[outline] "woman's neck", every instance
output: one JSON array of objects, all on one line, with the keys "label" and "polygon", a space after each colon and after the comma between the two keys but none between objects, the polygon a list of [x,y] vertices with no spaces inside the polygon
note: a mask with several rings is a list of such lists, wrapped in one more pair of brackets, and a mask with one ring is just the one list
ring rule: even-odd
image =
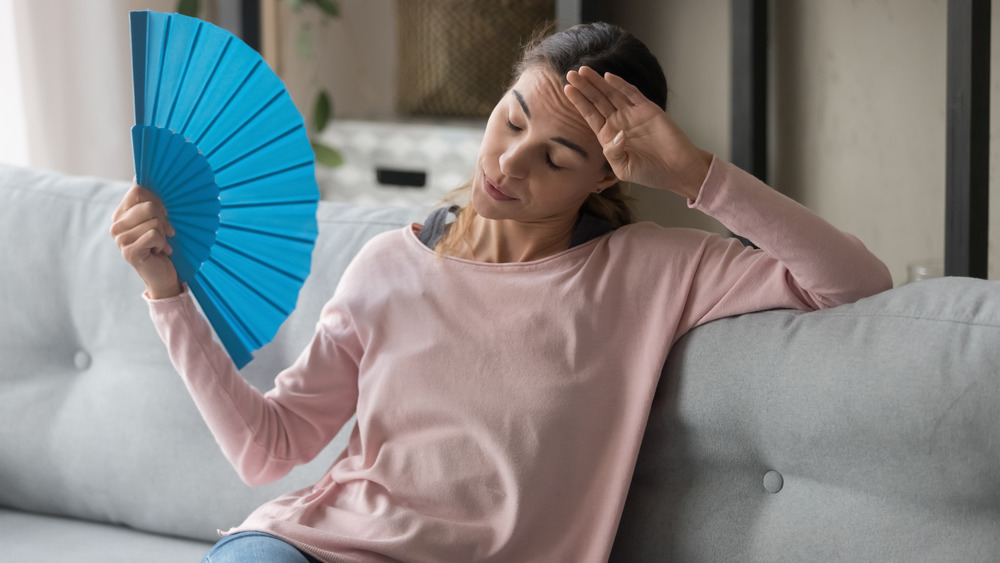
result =
[{"label": "woman's neck", "polygon": [[493,263],[524,262],[536,260],[559,253],[569,248],[577,217],[573,215],[548,221],[527,223],[510,220],[492,220],[476,215],[466,243],[460,252],[460,257],[477,261]]}]

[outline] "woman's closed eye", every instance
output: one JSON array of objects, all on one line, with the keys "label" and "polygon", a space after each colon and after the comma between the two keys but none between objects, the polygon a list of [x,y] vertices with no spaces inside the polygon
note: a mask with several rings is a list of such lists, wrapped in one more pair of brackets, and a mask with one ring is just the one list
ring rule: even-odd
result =
[{"label": "woman's closed eye", "polygon": [[[565,168],[555,164],[552,160],[550,154],[546,152],[545,158],[547,166],[554,170],[562,170]],[[506,126],[512,131],[516,133],[523,131],[523,128],[519,127],[515,125],[508,119],[506,121]]]},{"label": "woman's closed eye", "polygon": [[561,167],[555,164],[551,159],[551,158],[550,154],[546,153],[546,163],[551,169],[556,170],[563,170],[563,167]]}]

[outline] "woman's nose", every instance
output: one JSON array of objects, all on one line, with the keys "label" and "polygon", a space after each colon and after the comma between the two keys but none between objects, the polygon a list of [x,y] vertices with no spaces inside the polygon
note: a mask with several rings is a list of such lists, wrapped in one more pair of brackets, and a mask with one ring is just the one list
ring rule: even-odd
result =
[{"label": "woman's nose", "polygon": [[513,143],[507,147],[500,157],[499,162],[501,172],[506,176],[519,179],[524,178],[526,171],[526,155],[521,144],[517,143]]}]

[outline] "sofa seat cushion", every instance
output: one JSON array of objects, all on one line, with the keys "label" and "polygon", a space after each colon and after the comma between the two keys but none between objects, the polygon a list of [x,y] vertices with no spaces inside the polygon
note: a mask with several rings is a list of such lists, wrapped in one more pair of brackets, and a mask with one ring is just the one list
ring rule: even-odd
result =
[{"label": "sofa seat cushion", "polygon": [[64,563],[70,561],[77,563],[161,563],[194,562],[200,561],[211,547],[211,543],[147,533],[122,527],[64,518],[45,516],[0,508],[0,528],[3,532],[2,553],[0,557],[3,561],[43,563]]}]

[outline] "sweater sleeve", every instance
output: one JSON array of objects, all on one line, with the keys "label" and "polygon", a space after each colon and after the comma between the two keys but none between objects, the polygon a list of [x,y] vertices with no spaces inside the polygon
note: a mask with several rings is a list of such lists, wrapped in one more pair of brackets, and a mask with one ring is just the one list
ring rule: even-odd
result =
[{"label": "sweater sleeve", "polygon": [[308,462],[318,454],[355,412],[358,394],[357,379],[360,349],[347,315],[340,309],[328,303],[324,310],[313,338],[294,364],[276,376],[273,389],[263,394],[251,385],[240,375],[223,347],[214,339],[208,322],[198,311],[187,290],[182,295],[162,300],[147,300],[154,325],[167,347],[171,359],[218,444],[243,481],[252,486],[265,484],[283,477],[296,465]]},{"label": "sweater sleeve", "polygon": [[682,331],[717,318],[768,309],[787,308],[814,310],[846,304],[891,288],[892,283],[888,268],[856,238],[837,229],[798,203],[772,189],[736,166],[715,158],[696,201],[689,201],[689,206],[716,218],[731,231],[751,240],[759,249],[745,248],[738,240],[708,237],[701,242],[691,283]]}]

